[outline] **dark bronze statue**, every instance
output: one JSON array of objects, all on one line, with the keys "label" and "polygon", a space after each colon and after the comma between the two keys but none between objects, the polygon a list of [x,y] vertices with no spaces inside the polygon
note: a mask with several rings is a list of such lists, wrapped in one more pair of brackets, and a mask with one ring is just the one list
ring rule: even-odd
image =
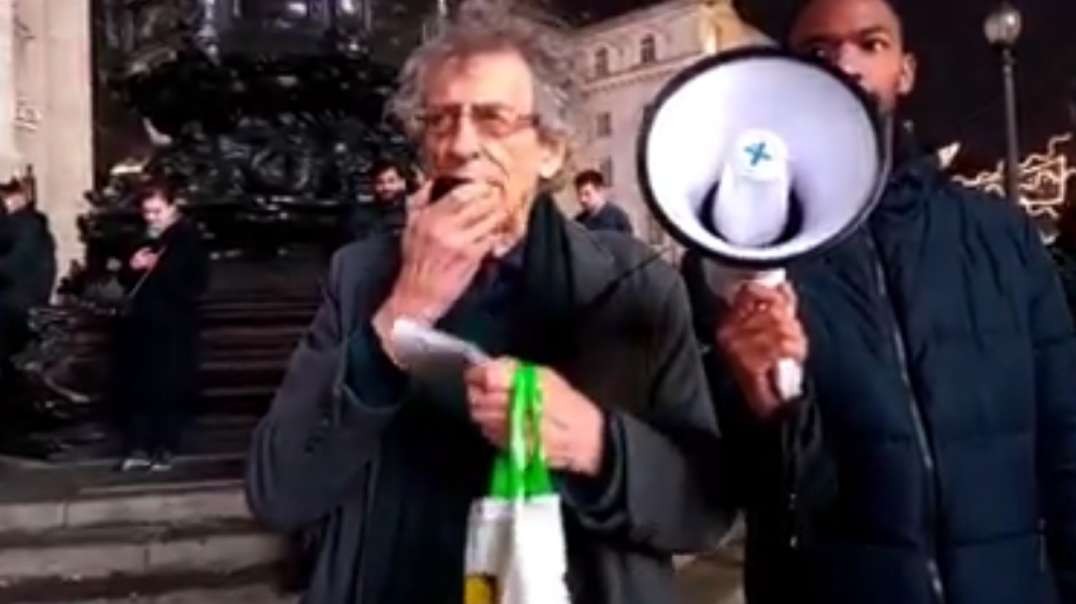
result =
[{"label": "dark bronze statue", "polygon": [[[19,454],[57,458],[85,449],[86,442],[107,437],[91,428],[108,414],[108,359],[113,318],[126,293],[117,280],[118,269],[142,237],[142,224],[130,198],[137,182],[145,176],[162,177],[177,185],[184,213],[199,226],[213,257],[213,280],[203,303],[202,405],[206,411],[259,411],[272,391],[290,348],[313,313],[318,280],[350,205],[369,197],[368,169],[376,159],[387,156],[410,162],[414,158],[396,126],[383,121],[383,104],[394,83],[395,67],[373,51],[378,39],[406,44],[420,34],[411,4],[354,0],[145,0],[101,0],[95,3],[94,32],[96,70],[98,187],[85,195],[92,208],[77,221],[86,254],[61,280],[58,305],[33,311],[34,342],[15,359],[26,377],[26,387],[0,407],[0,448]],[[407,16],[411,30],[395,28]]]}]

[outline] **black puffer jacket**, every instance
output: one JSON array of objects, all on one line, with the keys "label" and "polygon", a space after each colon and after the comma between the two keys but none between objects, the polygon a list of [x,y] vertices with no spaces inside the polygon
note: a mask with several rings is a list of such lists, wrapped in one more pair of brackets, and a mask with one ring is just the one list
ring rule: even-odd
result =
[{"label": "black puffer jacket", "polygon": [[[897,170],[883,201],[866,225],[840,246],[789,270],[801,300],[800,313],[810,340],[809,395],[776,424],[762,425],[747,416],[738,393],[717,358],[706,362],[730,463],[737,472],[729,502],[745,509],[749,520],[746,585],[749,604],[823,603],[828,604],[1051,604],[1076,602],[1076,338],[1054,267],[1031,224],[1014,206],[952,185],[927,160]],[[697,260],[684,263],[702,340],[711,341],[717,313],[699,277]]]},{"label": "black puffer jacket", "polygon": [[1071,241],[1071,238],[1061,238],[1052,246],[1051,251],[1055,260],[1071,313],[1076,317],[1076,242]]},{"label": "black puffer jacket", "polygon": [[30,336],[27,319],[31,308],[48,304],[56,274],[55,244],[44,215],[29,207],[8,215],[0,214],[0,371],[8,357],[22,349]]}]

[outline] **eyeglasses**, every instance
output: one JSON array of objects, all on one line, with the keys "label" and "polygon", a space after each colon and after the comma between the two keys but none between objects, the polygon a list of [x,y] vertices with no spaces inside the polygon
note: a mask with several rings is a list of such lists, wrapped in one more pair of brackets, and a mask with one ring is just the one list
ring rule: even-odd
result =
[{"label": "eyeglasses", "polygon": [[454,104],[433,107],[426,110],[418,116],[418,120],[427,134],[442,136],[450,134],[458,127],[465,113],[469,113],[474,127],[481,135],[491,138],[505,138],[525,128],[537,126],[539,122],[538,116],[534,114],[522,114],[510,107],[498,104],[478,104],[468,105]]}]

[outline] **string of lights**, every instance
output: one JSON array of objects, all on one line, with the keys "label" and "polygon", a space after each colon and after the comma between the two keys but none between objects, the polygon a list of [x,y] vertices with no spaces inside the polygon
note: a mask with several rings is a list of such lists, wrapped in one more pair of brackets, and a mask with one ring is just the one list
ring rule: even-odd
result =
[{"label": "string of lights", "polygon": [[[1032,217],[1056,220],[1060,217],[1062,209],[1067,201],[1069,188],[1076,173],[1076,168],[1063,150],[1063,146],[1072,142],[1074,136],[1070,133],[1052,136],[1048,142],[1046,152],[1030,154],[1020,162],[1019,179],[1019,200],[1021,204]],[[954,180],[966,186],[982,190],[999,195],[1005,195],[1005,170],[1003,161],[998,161],[996,169],[982,172],[974,176],[956,175]]]}]

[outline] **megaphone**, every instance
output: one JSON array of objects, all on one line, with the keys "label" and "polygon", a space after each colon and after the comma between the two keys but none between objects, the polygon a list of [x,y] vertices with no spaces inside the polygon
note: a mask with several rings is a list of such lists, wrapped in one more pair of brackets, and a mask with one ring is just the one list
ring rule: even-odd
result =
[{"label": "megaphone", "polygon": [[[653,214],[680,244],[705,256],[707,281],[714,293],[730,301],[748,281],[775,287],[785,280],[784,267],[793,261],[824,251],[855,230],[868,216],[883,192],[888,171],[889,144],[872,103],[864,92],[839,71],[823,63],[765,46],[718,54],[698,62],[672,78],[658,94],[646,113],[637,153],[641,190]],[[778,363],[774,378],[776,391],[786,400],[799,396],[802,386],[802,368],[789,358]]]}]

